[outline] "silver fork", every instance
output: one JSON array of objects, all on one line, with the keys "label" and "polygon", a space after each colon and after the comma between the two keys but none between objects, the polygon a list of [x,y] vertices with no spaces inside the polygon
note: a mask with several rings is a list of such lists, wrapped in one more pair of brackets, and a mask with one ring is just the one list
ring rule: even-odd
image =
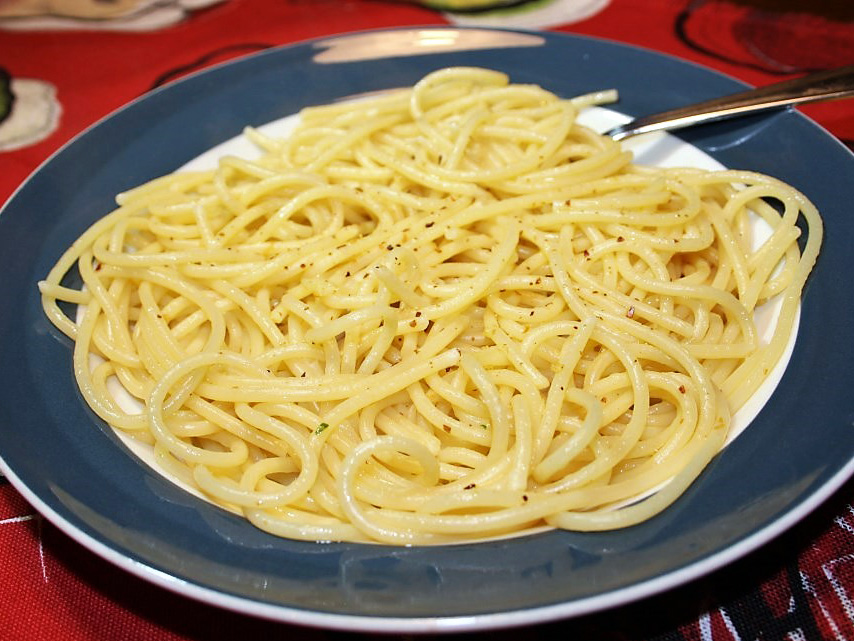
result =
[{"label": "silver fork", "polygon": [[617,140],[654,131],[673,130],[713,121],[732,118],[760,111],[780,108],[789,105],[832,100],[854,96],[854,64],[833,70],[811,73],[804,76],[706,101],[635,119],[628,123],[611,129],[603,134]]}]

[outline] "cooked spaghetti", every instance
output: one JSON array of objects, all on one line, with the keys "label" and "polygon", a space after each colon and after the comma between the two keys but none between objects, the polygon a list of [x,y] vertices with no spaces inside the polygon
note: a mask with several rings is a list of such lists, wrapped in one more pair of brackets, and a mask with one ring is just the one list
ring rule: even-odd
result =
[{"label": "cooked spaghetti", "polygon": [[[276,140],[249,129],[245,134],[262,149],[258,159],[221,158],[215,170],[177,172],[119,195],[117,209],[96,223],[73,244],[40,286],[47,316],[75,342],[73,364],[79,388],[91,408],[109,425],[151,447],[165,472],[274,535],[298,539],[427,544],[507,535],[545,526],[582,530],[616,529],[643,521],[667,507],[693,481],[726,441],[731,415],[753,394],[783,353],[796,322],[801,292],[821,244],[822,223],[813,205],[794,188],[754,172],[641,168],[621,145],[578,124],[577,115],[590,99],[564,100],[537,86],[510,84],[505,74],[483,69],[449,68],[428,75],[409,90],[303,110],[293,135]],[[780,306],[772,339],[760,339],[753,310],[772,299]],[[140,407],[128,410],[109,388],[116,382]],[[62,282],[76,264],[83,284],[78,290]],[[61,312],[59,301],[80,305],[77,320]],[[770,230],[765,239],[753,238],[757,220]]]}]

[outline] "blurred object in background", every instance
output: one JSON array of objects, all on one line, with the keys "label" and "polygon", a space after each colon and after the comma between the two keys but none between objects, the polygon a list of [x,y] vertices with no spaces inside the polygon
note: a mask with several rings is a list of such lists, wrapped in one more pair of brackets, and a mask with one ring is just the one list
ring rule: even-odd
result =
[{"label": "blurred object in background", "polygon": [[182,21],[192,12],[225,0],[0,0],[0,29],[11,30],[45,30],[49,31],[76,30],[143,31],[166,28]]},{"label": "blurred object in background", "polygon": [[451,23],[463,26],[499,27],[509,27],[535,29],[543,29],[569,25],[582,21],[598,13],[610,4],[612,0],[399,0],[412,4],[416,4],[442,11],[445,18]]},{"label": "blurred object in background", "polygon": [[767,73],[784,74],[826,69],[854,63],[854,3],[850,0],[695,0],[686,3],[677,25],[677,35],[690,47],[723,61],[750,67]]},{"label": "blurred object in background", "polygon": [[514,5],[526,4],[530,4],[532,0],[397,0],[403,2],[407,2],[420,5],[439,10],[456,11],[479,11]]},{"label": "blurred object in background", "polygon": [[56,90],[54,86],[42,80],[27,78],[13,78],[6,69],[0,66],[0,152],[17,149],[45,140],[57,127],[61,111],[61,107],[56,98]]}]

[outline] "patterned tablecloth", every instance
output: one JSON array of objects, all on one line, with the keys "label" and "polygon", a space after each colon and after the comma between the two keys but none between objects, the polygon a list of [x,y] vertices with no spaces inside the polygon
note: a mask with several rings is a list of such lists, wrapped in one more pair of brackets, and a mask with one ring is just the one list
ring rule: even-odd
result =
[{"label": "patterned tablecloth", "polygon": [[[445,13],[413,3],[372,0],[0,0],[0,203],[51,153],[81,130],[123,104],[186,73],[265,48],[345,31],[405,25],[465,24],[546,29],[597,36],[667,52],[709,66],[756,85],[805,71],[854,63],[854,3],[849,0],[531,0],[504,12]],[[850,482],[807,520],[754,554],[706,578],[674,591],[613,611],[561,623],[489,633],[490,638],[544,637],[556,633],[572,639],[854,640],[854,483]],[[123,572],[76,544],[37,514],[11,486],[0,478],[0,640],[46,639],[82,641],[112,639],[156,641],[271,638],[326,639],[353,635],[277,624],[219,610],[174,595]],[[811,106],[803,110],[849,146],[854,146],[854,108],[851,101]]]}]

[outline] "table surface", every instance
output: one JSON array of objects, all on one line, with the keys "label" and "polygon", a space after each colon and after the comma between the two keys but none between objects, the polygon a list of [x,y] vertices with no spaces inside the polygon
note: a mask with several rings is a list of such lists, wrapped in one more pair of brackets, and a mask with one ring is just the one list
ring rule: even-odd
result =
[{"label": "table surface", "polygon": [[[0,91],[0,203],[57,148],[81,130],[127,102],[186,73],[270,47],[348,31],[396,26],[453,24],[524,27],[598,36],[676,55],[758,85],[807,71],[854,63],[854,2],[842,0],[536,0],[500,13],[449,14],[410,2],[363,0],[0,0],[0,82],[17,89],[16,112],[4,118]],[[563,634],[566,638],[639,640],[854,639],[854,482],[849,482],[806,520],[753,554],[687,586],[622,608],[569,621],[481,634],[496,639]],[[157,641],[267,638],[336,639],[360,635],[290,626],[227,612],[172,594],[125,573],[75,543],[35,512],[7,481],[0,477],[0,640],[48,639],[81,641],[111,639]],[[849,146],[854,148],[854,108],[849,101],[803,107],[803,111]]]}]

